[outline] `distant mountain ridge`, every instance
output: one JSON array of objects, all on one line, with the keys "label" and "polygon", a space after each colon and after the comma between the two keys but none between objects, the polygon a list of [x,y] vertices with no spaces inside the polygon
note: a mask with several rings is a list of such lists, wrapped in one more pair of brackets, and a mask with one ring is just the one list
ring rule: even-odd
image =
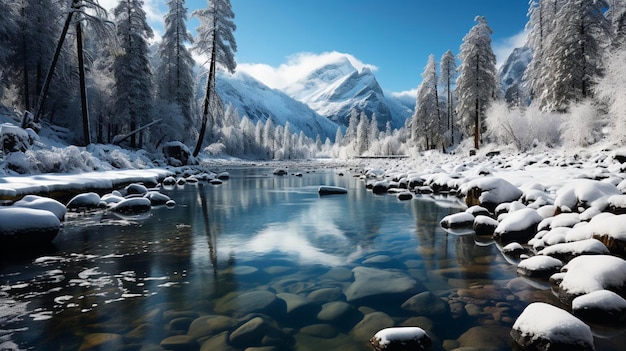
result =
[{"label": "distant mountain ridge", "polygon": [[416,101],[403,97],[399,98],[391,94],[385,95],[373,72],[367,68],[357,70],[345,56],[334,61],[314,68],[295,83],[281,90],[271,88],[248,74],[241,72],[233,74],[219,73],[217,77],[217,90],[225,104],[231,103],[241,114],[255,121],[259,119],[266,121],[269,117],[277,124],[284,125],[288,120],[293,131],[303,131],[307,136],[314,138],[319,134],[324,140],[327,136],[333,141],[338,125],[343,129],[347,126],[351,110],[356,109],[359,113],[363,111],[370,118],[375,112],[379,129],[384,130],[386,123],[390,122],[392,128],[401,128],[411,114]]}]

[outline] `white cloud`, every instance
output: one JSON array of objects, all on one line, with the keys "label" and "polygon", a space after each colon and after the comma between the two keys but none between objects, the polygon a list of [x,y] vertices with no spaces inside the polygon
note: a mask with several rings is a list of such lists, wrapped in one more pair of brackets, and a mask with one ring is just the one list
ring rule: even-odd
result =
[{"label": "white cloud", "polygon": [[[157,42],[161,40],[162,33],[164,26],[164,17],[167,7],[159,7],[159,4],[164,5],[162,0],[144,0],[144,4],[143,8],[146,14],[146,19],[148,23],[153,30],[154,36],[151,40],[151,42]],[[107,10],[111,19],[113,19],[113,9],[118,6],[120,0],[99,0],[100,6]]]},{"label": "white cloud", "polygon": [[402,91],[400,92],[390,92],[391,95],[396,98],[416,98],[417,94],[417,88],[414,88],[414,89]]},{"label": "white cloud", "polygon": [[510,37],[502,39],[497,42],[493,44],[493,50],[496,57],[497,63],[497,67],[500,68],[505,62],[508,57],[512,52],[516,48],[521,47],[525,45],[528,33],[525,29],[524,31]]},{"label": "white cloud", "polygon": [[376,71],[378,67],[368,64],[366,64],[349,54],[333,51],[319,54],[303,52],[291,56],[287,58],[287,62],[275,67],[267,64],[257,63],[241,63],[237,65],[237,70],[248,74],[272,88],[279,89],[285,88],[303,78],[312,71],[322,66],[336,61],[341,58],[347,58],[354,67],[360,71],[365,68]]}]

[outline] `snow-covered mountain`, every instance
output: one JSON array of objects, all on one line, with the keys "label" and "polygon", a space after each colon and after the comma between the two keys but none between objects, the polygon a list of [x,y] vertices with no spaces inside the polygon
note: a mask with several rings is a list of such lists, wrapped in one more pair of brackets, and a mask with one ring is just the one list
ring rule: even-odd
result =
[{"label": "snow-covered mountain", "polygon": [[244,72],[238,72],[234,74],[222,73],[217,74],[216,88],[225,105],[229,103],[236,108],[241,116],[246,116],[255,122],[260,119],[264,121],[271,118],[274,124],[283,125],[289,120],[291,131],[297,133],[302,130],[308,137],[315,139],[318,133],[323,141],[327,136],[333,141],[338,125],[327,118],[319,115],[305,104],[297,101],[280,91],[269,87]]},{"label": "snow-covered mountain", "polygon": [[333,61],[311,69],[309,73],[295,83],[283,89],[285,93],[297,100],[306,104],[320,115],[324,116],[345,127],[348,123],[351,109],[355,109],[359,112],[363,111],[370,117],[375,112],[380,129],[384,128],[387,121],[391,121],[392,128],[398,128],[403,126],[406,119],[410,114],[404,109],[399,109],[397,105],[391,108],[390,103],[376,79],[374,73],[366,67],[359,71],[352,64],[348,58],[342,56]]},{"label": "snow-covered mountain", "polygon": [[532,59],[532,51],[527,47],[521,47],[513,50],[507,59],[505,63],[501,68],[499,73],[501,86],[501,91],[504,97],[507,102],[512,102],[512,100],[518,99],[522,96],[528,96],[524,90],[522,82],[525,71]]}]

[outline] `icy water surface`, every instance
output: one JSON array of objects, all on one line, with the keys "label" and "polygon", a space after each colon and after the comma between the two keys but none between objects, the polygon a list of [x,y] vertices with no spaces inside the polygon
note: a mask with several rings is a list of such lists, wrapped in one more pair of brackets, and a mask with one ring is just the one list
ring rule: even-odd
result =
[{"label": "icy water surface", "polygon": [[[0,262],[0,349],[75,350],[161,350],[161,345],[181,350],[238,350],[270,344],[281,350],[372,350],[367,341],[377,330],[394,325],[417,325],[428,331],[434,340],[434,349],[468,346],[510,350],[509,328],[525,306],[534,300],[558,304],[547,286],[516,277],[515,267],[503,257],[491,240],[443,232],[438,223],[444,216],[461,210],[454,199],[424,197],[400,202],[393,196],[378,196],[366,191],[363,182],[348,174],[339,177],[334,170],[301,171],[303,176],[274,176],[268,168],[230,170],[231,178],[222,185],[196,184],[162,190],[177,202],[176,208],[154,208],[148,215],[126,218],[103,212],[69,215],[53,247],[25,258],[4,257]],[[335,185],[350,189],[347,195],[319,196],[316,189],[321,185]],[[598,340],[602,349],[619,349],[613,337]]]}]

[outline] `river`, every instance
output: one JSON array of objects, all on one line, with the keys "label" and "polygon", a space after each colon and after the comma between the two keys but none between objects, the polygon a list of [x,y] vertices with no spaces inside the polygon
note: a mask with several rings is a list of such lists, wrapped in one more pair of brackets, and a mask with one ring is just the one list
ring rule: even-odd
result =
[{"label": "river", "polygon": [[[270,168],[231,168],[230,179],[217,186],[204,182],[160,189],[178,203],[175,207],[158,207],[141,216],[122,216],[104,211],[68,214],[61,231],[50,248],[21,257],[4,257],[0,263],[0,347],[45,350],[161,350],[161,345],[182,350],[234,349],[267,346],[277,350],[370,350],[367,340],[381,327],[417,324],[430,334],[436,349],[472,346],[511,349],[508,333],[515,319],[530,301],[558,302],[545,283],[518,278],[512,261],[504,257],[491,240],[443,231],[438,222],[446,215],[463,210],[455,198],[423,196],[403,202],[391,195],[373,195],[359,178],[333,169],[292,169],[287,176],[275,176]],[[318,196],[319,185],[333,185],[349,189],[346,195]],[[620,349],[609,340],[599,341],[604,349]]]}]

